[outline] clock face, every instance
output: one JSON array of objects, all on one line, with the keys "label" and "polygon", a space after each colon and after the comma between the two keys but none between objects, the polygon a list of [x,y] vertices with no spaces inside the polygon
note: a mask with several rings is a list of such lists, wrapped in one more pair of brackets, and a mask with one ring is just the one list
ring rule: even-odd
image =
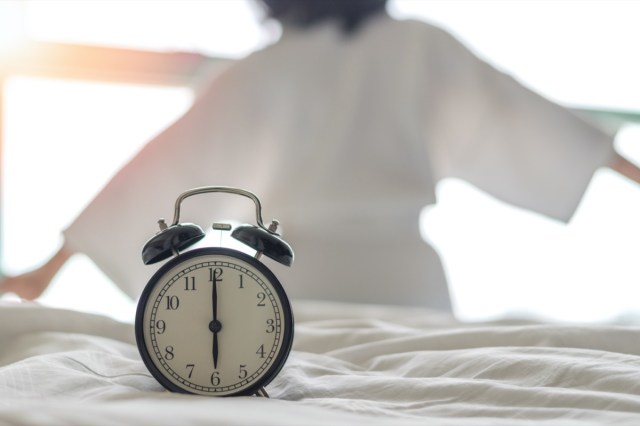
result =
[{"label": "clock face", "polygon": [[271,381],[282,367],[290,351],[293,335],[293,320],[289,302],[278,280],[268,268],[254,258],[238,251],[224,248],[203,248],[184,253],[164,265],[151,279],[141,296],[136,317],[136,338],[141,355],[149,370],[163,386],[172,391],[217,396],[252,394]]}]

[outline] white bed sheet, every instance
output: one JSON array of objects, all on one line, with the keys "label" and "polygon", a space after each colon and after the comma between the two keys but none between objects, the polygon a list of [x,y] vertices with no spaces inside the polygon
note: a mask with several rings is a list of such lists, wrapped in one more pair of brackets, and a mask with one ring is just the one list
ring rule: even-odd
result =
[{"label": "white bed sheet", "polygon": [[451,318],[428,311],[405,308],[295,302],[296,326],[295,348],[280,376],[267,388],[273,399],[252,397],[214,398],[179,395],[166,392],[147,372],[136,350],[132,325],[89,314],[43,307],[35,304],[0,303],[0,424],[41,425],[107,425],[111,424],[154,425],[316,425],[333,424],[401,425],[541,425],[640,424],[640,328],[631,326],[598,326],[543,324],[460,324]]}]

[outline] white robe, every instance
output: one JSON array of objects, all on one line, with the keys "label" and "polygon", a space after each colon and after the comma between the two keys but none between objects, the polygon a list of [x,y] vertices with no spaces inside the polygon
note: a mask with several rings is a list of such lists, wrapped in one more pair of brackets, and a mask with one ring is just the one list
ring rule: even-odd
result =
[{"label": "white robe", "polygon": [[[186,189],[208,185],[236,186],[256,192],[263,202],[265,221],[277,218],[297,257],[290,270],[267,260],[292,297],[357,302],[417,305],[451,310],[445,275],[436,252],[419,237],[418,218],[422,207],[436,202],[435,185],[443,177],[459,177],[503,200],[566,221],[574,211],[595,170],[607,162],[612,150],[612,137],[592,127],[569,112],[540,97],[474,56],[450,35],[421,21],[399,21],[382,16],[371,19],[357,34],[346,38],[334,24],[323,24],[306,31],[287,30],[279,42],[231,65],[207,87],[184,116],[150,142],[103,190],[64,233],[69,245],[87,255],[123,290],[135,299],[158,266],[143,266],[139,253],[146,240],[156,232],[158,217],[172,218],[175,198]],[[183,204],[181,222],[194,222],[205,228],[215,221],[228,218],[253,223],[253,207],[247,199],[225,195],[192,197]]]}]

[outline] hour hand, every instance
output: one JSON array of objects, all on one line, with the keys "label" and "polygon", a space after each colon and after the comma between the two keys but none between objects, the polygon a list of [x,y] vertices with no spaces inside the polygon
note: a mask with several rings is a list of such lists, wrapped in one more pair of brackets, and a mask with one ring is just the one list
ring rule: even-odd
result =
[{"label": "hour hand", "polygon": [[213,357],[214,369],[217,369],[217,364],[219,351],[218,344],[218,333],[222,327],[220,322],[216,320],[210,321],[209,328],[213,335],[212,355]]},{"label": "hour hand", "polygon": [[218,333],[214,331],[213,342],[213,349],[212,353],[213,357],[214,369],[217,369],[218,351]]}]

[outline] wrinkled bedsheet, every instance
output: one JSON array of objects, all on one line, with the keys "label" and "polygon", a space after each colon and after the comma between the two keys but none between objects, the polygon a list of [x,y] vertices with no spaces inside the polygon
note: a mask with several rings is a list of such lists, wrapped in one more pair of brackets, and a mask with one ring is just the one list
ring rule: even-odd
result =
[{"label": "wrinkled bedsheet", "polygon": [[411,308],[308,302],[295,302],[296,330],[294,350],[282,372],[268,387],[271,399],[253,397],[211,398],[167,393],[148,373],[137,352],[132,324],[118,322],[106,317],[26,303],[0,303],[0,424],[41,425],[109,425],[113,424],[150,425],[317,425],[352,424],[383,425],[541,425],[640,424],[640,327],[495,322],[468,325],[436,312]]}]

